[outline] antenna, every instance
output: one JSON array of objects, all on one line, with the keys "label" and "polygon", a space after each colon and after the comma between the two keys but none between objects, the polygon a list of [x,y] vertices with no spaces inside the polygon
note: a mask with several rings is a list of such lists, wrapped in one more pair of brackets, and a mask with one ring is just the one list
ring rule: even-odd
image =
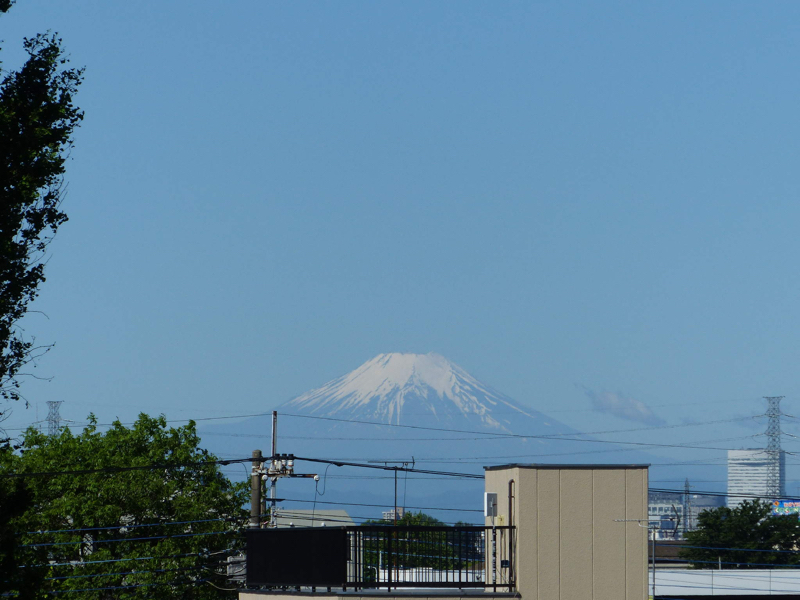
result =
[{"label": "antenna", "polygon": [[49,409],[47,418],[48,426],[48,435],[52,437],[58,435],[62,419],[60,418],[59,408],[63,401],[46,401]]},{"label": "antenna", "polygon": [[774,396],[772,397],[763,397],[768,401],[768,406],[766,415],[769,419],[766,433],[767,439],[767,447],[766,451],[768,463],[767,470],[767,487],[766,492],[769,498],[773,500],[783,496],[783,480],[780,466],[781,462],[781,434],[780,419],[781,415],[780,406],[780,402],[784,396]]}]

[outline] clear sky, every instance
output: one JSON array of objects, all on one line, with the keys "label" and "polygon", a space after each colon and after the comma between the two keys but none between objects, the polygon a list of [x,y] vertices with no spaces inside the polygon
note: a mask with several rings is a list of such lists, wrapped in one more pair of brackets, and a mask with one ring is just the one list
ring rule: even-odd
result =
[{"label": "clear sky", "polygon": [[[78,102],[87,115],[68,166],[67,223],[52,246],[43,293],[25,327],[38,341],[57,343],[35,371],[52,382],[27,382],[23,391],[35,407],[17,407],[9,427],[44,418],[46,400],[63,400],[62,415],[80,422],[92,410],[102,419],[130,419],[140,410],[177,419],[263,411],[353,369],[379,352],[438,352],[504,393],[585,431],[642,424],[613,415],[640,402],[652,410],[650,421],[674,424],[762,413],[764,395],[786,395],[785,410],[798,407],[799,251],[800,52],[797,2],[370,2],[178,1],[154,3],[20,0],[0,21],[4,69],[20,65],[22,37],[50,29],[60,33],[75,65],[87,67]],[[664,430],[657,439],[688,441],[749,435],[763,429],[762,422]],[[731,447],[762,445],[763,440],[728,441]]]}]

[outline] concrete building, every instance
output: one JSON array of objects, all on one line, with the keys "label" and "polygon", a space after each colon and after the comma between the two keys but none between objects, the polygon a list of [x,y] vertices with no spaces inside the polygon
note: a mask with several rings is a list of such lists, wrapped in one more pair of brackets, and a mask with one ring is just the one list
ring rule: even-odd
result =
[{"label": "concrete building", "polygon": [[[264,588],[240,591],[239,600],[297,600],[304,596],[344,600],[372,600],[389,597],[404,600],[462,600],[470,598],[485,600],[646,600],[648,596],[648,467],[644,465],[535,465],[511,464],[485,468],[485,491],[494,515],[486,519],[485,528],[472,528],[467,546],[474,551],[474,557],[449,566],[404,565],[390,559],[392,578],[382,576],[380,552],[392,556],[389,542],[401,543],[391,527],[380,527],[387,535],[385,549],[365,549],[367,543],[379,539],[379,531],[368,532],[360,538],[348,538],[346,530],[333,528],[284,528],[248,530],[248,569],[252,560],[250,584]],[[378,573],[367,579],[359,565],[374,565],[376,561],[366,562],[369,553],[378,558]],[[463,538],[451,538],[444,546],[451,557],[454,548],[464,548]],[[436,551],[437,543],[426,539],[422,554],[409,556],[427,557]],[[394,556],[406,556],[412,546],[399,546]]]},{"label": "concrete building", "polygon": [[397,520],[402,519],[405,513],[405,509],[402,507],[397,507],[393,510],[383,511],[382,516],[383,520],[388,521],[395,521],[395,515]]},{"label": "concrete building", "polygon": [[[525,600],[550,600],[590,598],[597,600],[642,600],[648,597],[647,581],[648,513],[648,467],[643,465],[521,465],[517,464],[485,468],[485,489],[498,497],[496,524],[516,526],[515,540],[499,539],[497,564],[501,567],[497,577],[515,580],[517,593]],[[509,554],[509,545],[517,552]]]},{"label": "concrete building", "polygon": [[[746,500],[752,500],[755,496],[769,501],[767,488],[769,465],[769,456],[764,449],[728,450],[728,468],[727,507],[732,508],[737,507]],[[780,496],[785,496],[785,453],[781,451],[779,457],[779,468]]]},{"label": "concrete building", "polygon": [[328,510],[286,509],[283,508],[276,512],[276,517],[277,527],[281,528],[292,527],[324,527],[355,526],[355,523],[346,510]]},{"label": "concrete building", "polygon": [[658,540],[682,539],[682,533],[685,525],[688,532],[696,529],[698,516],[702,511],[724,506],[724,499],[719,496],[712,496],[697,494],[689,494],[689,510],[688,521],[685,521],[684,512],[684,494],[667,492],[653,492],[649,494],[648,515],[651,523],[659,523],[659,529],[656,535]]}]

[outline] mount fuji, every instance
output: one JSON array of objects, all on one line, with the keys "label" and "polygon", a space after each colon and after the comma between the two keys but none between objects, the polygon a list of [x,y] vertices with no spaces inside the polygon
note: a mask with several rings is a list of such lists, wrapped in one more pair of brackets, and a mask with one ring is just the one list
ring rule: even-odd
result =
[{"label": "mount fuji", "polygon": [[[402,462],[430,471],[482,474],[483,465],[510,463],[651,463],[658,458],[631,446],[602,443],[487,386],[439,354],[380,354],[351,372],[278,406],[278,451],[301,457],[399,466]],[[308,479],[282,481],[280,495],[302,507],[312,501],[374,504],[389,509],[393,504],[393,473],[361,468],[332,468],[326,464],[298,461],[298,472],[318,472],[323,479],[315,489]],[[402,496],[397,503],[402,506],[422,508],[444,520],[452,522],[454,513],[436,513],[431,507],[450,507],[454,510],[472,510],[480,507],[482,482],[478,479],[399,473]],[[235,423],[205,426],[199,430],[205,446],[220,457],[248,457],[253,448],[261,448],[267,457],[271,448],[271,415],[267,412]],[[363,507],[351,513],[354,517],[379,518],[380,508]],[[479,521],[479,512],[465,515]]]},{"label": "mount fuji", "polygon": [[[661,459],[638,446],[601,440],[578,431],[483,384],[461,368],[437,354],[390,354],[378,355],[347,374],[279,405],[277,451],[298,456],[296,472],[320,474],[321,480],[316,486],[310,479],[281,480],[279,496],[286,498],[285,506],[299,508],[352,505],[351,514],[355,519],[379,518],[381,509],[388,510],[394,505],[395,474],[398,478],[398,505],[427,512],[447,522],[462,520],[480,521],[483,481],[452,474],[482,475],[484,465],[512,463],[664,463]],[[243,458],[259,447],[268,457],[271,449],[272,415],[265,412],[253,417],[220,425],[206,425],[199,430],[204,446],[221,458]],[[404,465],[439,473],[412,473],[375,470],[303,461],[301,457],[393,467]],[[658,478],[682,481],[690,465],[659,466]],[[692,466],[690,476],[713,480],[723,478],[720,466]],[[241,465],[231,465],[226,472],[238,478],[243,476]]]},{"label": "mount fuji", "polygon": [[427,425],[451,429],[455,428],[484,430],[495,433],[515,433],[525,424],[543,434],[570,431],[568,427],[535,410],[524,407],[506,396],[483,384],[459,367],[438,354],[408,354],[392,353],[378,355],[350,373],[306,393],[280,406],[277,410],[311,416],[368,421],[393,425]]}]

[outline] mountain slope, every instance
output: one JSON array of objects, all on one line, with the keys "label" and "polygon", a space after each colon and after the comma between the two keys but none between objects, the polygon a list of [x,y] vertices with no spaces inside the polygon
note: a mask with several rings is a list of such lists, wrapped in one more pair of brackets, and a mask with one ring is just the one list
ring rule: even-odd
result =
[{"label": "mountain slope", "polygon": [[438,354],[392,354],[379,354],[355,370],[316,389],[310,391],[280,406],[278,411],[344,419],[356,419],[398,425],[427,423],[431,425],[469,427],[497,432],[513,433],[520,428],[520,420],[537,425],[543,434],[571,429],[532,409],[526,408],[480,382],[465,371]]},{"label": "mountain slope", "polygon": [[[390,354],[380,354],[351,372],[278,406],[278,452],[319,459],[378,463],[386,461],[389,466],[413,462],[417,468],[482,475],[484,465],[511,463],[643,463],[664,462],[638,446],[601,443],[538,411],[522,405],[481,382],[456,365],[436,354]],[[380,505],[387,509],[393,505],[394,473],[361,468],[331,467],[324,464],[298,461],[298,472],[319,473],[323,478],[316,490],[327,494],[318,497],[311,479],[281,481],[281,496],[303,505],[315,498],[324,506],[327,501]],[[464,517],[479,519],[483,482],[477,479],[400,474],[403,501],[399,505],[425,507],[450,505],[454,510],[476,510],[476,513],[433,513],[446,520]],[[271,417],[267,414],[238,422],[202,427],[200,432],[207,447],[222,457],[246,457],[256,447],[269,456],[271,445]],[[681,479],[685,476],[719,480],[719,474],[710,474],[715,467],[660,467],[659,478]],[[379,509],[353,508],[351,516],[369,518],[379,517]]]}]

